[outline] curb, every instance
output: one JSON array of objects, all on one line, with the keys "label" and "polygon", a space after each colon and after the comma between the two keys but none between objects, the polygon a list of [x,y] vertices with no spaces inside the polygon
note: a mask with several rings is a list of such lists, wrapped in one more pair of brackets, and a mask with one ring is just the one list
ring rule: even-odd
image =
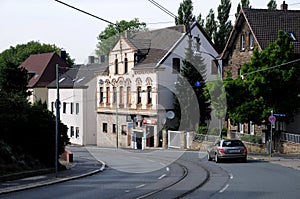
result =
[{"label": "curb", "polygon": [[71,176],[72,177],[55,178],[42,181],[25,185],[22,185],[16,186],[0,189],[0,194],[2,194],[20,191],[34,188],[39,187],[60,183],[68,181],[85,177],[101,172],[105,169],[106,165],[103,161],[97,161],[99,162],[103,165],[100,168],[83,174]]}]

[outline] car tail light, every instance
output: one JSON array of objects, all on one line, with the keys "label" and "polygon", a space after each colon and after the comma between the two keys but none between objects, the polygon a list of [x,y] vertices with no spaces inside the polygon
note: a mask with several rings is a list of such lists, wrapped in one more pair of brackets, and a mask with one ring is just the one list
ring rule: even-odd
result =
[{"label": "car tail light", "polygon": [[218,149],[220,154],[225,154],[224,149],[222,148],[220,148]]},{"label": "car tail light", "polygon": [[243,151],[245,153],[247,153],[247,149],[245,147]]}]

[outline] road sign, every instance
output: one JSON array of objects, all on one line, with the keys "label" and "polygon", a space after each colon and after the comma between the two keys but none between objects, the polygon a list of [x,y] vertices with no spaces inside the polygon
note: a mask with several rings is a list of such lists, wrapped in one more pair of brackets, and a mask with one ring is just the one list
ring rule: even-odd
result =
[{"label": "road sign", "polygon": [[287,114],[283,114],[275,113],[272,115],[280,117],[285,117],[286,115]]},{"label": "road sign", "polygon": [[276,121],[276,117],[274,115],[270,115],[272,116],[269,116],[269,121],[273,123]]}]

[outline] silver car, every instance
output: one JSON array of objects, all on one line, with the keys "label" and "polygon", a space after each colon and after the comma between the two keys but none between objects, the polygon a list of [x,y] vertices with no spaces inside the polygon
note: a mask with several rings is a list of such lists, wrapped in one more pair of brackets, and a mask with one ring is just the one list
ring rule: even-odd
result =
[{"label": "silver car", "polygon": [[247,149],[241,140],[231,139],[223,139],[216,141],[214,145],[207,150],[208,154],[208,160],[210,161],[214,159],[216,163],[220,162],[225,159],[239,159],[243,161],[243,162],[247,162]]}]

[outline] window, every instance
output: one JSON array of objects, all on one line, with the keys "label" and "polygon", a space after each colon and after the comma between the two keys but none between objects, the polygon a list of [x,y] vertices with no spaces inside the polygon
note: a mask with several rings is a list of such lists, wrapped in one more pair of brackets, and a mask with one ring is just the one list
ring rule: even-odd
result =
[{"label": "window", "polygon": [[66,107],[67,103],[65,102],[63,102],[63,113],[66,113]]},{"label": "window", "polygon": [[294,34],[292,33],[294,32],[288,32],[288,35],[292,41],[297,41],[297,40]]},{"label": "window", "polygon": [[112,128],[112,132],[115,133],[116,133],[117,129],[116,124],[113,124]]},{"label": "window", "polygon": [[116,54],[115,63],[115,74],[118,74],[118,61],[117,56]]},{"label": "window", "polygon": [[79,103],[76,103],[76,114],[79,114]]},{"label": "window", "polygon": [[74,137],[74,127],[72,125],[70,128],[70,137]]},{"label": "window", "polygon": [[127,105],[130,105],[131,103],[131,87],[127,87]]},{"label": "window", "polygon": [[253,50],[254,48],[254,38],[252,34],[250,32],[249,34],[249,46],[250,50]]},{"label": "window", "polygon": [[124,94],[123,96],[124,90],[122,85],[120,88],[119,104],[123,105],[124,103]]},{"label": "window", "polygon": [[122,125],[121,128],[121,134],[123,135],[127,135],[127,126],[126,125]]},{"label": "window", "polygon": [[242,34],[240,40],[240,50],[243,51],[245,50],[245,36],[246,35]]},{"label": "window", "polygon": [[103,102],[104,98],[103,87],[100,87],[100,103],[103,103],[104,101]]},{"label": "window", "polygon": [[142,100],[141,95],[141,86],[138,86],[137,89],[137,104],[141,104],[141,98]]},{"label": "window", "polygon": [[70,114],[74,114],[73,113],[74,110],[72,109],[74,108],[73,105],[75,104],[71,103],[70,104]]},{"label": "window", "polygon": [[254,129],[255,131],[254,124],[251,120],[250,123],[250,134],[253,135],[254,135]]},{"label": "window", "polygon": [[148,86],[147,89],[147,104],[151,104],[152,102],[152,90],[151,86]]},{"label": "window", "polygon": [[218,65],[217,64],[218,60],[212,60],[211,63],[211,74],[213,75],[217,75],[218,73]]},{"label": "window", "polygon": [[79,136],[79,127],[76,127],[76,136],[74,137],[78,138]]},{"label": "window", "polygon": [[180,73],[180,59],[178,58],[173,58],[172,67],[172,73]]},{"label": "window", "polygon": [[103,123],[102,126],[102,131],[103,133],[107,133],[107,123]]},{"label": "window", "polygon": [[115,87],[113,87],[113,103],[117,103],[117,88]]},{"label": "window", "polygon": [[110,104],[110,87],[107,87],[106,90],[106,103],[109,104]]},{"label": "window", "polygon": [[241,122],[239,125],[239,131],[240,133],[244,133],[244,126]]},{"label": "window", "polygon": [[[128,71],[128,60],[125,56],[124,63],[124,73],[126,74]],[[125,55],[126,57],[126,54]]]}]

